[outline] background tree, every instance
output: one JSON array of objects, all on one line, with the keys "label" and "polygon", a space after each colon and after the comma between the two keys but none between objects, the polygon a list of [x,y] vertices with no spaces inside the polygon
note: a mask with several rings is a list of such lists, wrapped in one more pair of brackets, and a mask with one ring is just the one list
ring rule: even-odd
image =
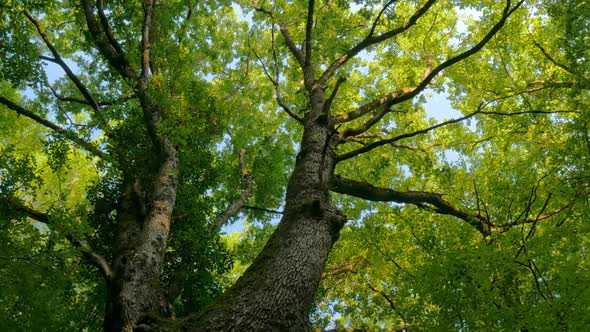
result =
[{"label": "background tree", "polygon": [[[427,1],[283,2],[242,3],[240,20],[226,2],[134,2],[118,5],[89,1],[40,4],[6,3],[1,23],[6,55],[1,65],[4,81],[0,98],[6,118],[20,113],[20,127],[3,127],[2,175],[3,223],[8,251],[2,271],[30,268],[37,284],[43,268],[55,271],[55,284],[74,285],[73,293],[53,294],[52,301],[65,302],[71,294],[88,308],[78,314],[90,322],[101,309],[96,297],[106,293],[105,330],[156,328],[199,330],[310,330],[309,314],[317,327],[334,323],[329,314],[338,313],[337,327],[348,325],[366,329],[531,329],[538,327],[574,328],[585,324],[585,280],[587,231],[582,222],[587,210],[587,89],[583,40],[573,31],[587,31],[584,3]],[[249,237],[236,245],[238,268],[226,276],[232,262],[217,233],[241,208],[258,207],[245,210]],[[425,110],[426,93],[445,94],[462,114],[453,119],[434,120]],[[29,120],[53,132],[41,149],[38,142],[23,144],[14,139],[27,126],[41,135],[45,132]],[[3,313],[16,327],[24,310],[15,290],[5,297],[13,304]],[[83,320],[66,311],[56,317],[36,316],[58,326]],[[48,83],[42,63],[51,63],[64,71],[64,78]],[[105,285],[81,266],[78,254],[101,270]],[[275,209],[284,204],[276,231],[263,210]],[[176,323],[151,321],[149,317],[194,314]],[[27,294],[31,299],[48,291],[42,289]],[[27,99],[18,95],[28,83]],[[248,264],[241,278],[225,290]],[[78,177],[71,170],[89,169]]]}]

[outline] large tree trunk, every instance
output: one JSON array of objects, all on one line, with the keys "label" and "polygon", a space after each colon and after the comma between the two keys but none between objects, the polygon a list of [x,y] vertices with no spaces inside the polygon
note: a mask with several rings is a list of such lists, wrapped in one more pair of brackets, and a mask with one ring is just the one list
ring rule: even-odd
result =
[{"label": "large tree trunk", "polygon": [[325,121],[309,120],[305,128],[300,152],[297,157],[296,165],[288,185],[284,214],[277,229],[271,237],[262,251],[240,279],[200,316],[186,320],[182,330],[195,331],[307,331],[311,330],[308,318],[315,293],[329,253],[346,219],[334,206],[330,198],[328,184],[334,168],[333,148],[336,139]]},{"label": "large tree trunk", "polygon": [[175,148],[167,142],[163,142],[166,144],[159,171],[149,186],[149,192],[144,192],[137,180],[128,183],[120,201],[118,209],[118,224],[117,237],[113,247],[113,276],[108,283],[108,295],[104,327],[106,331],[132,331],[142,317],[149,314],[168,316],[171,311],[161,284],[161,274],[174,205],[176,197],[178,161]]}]

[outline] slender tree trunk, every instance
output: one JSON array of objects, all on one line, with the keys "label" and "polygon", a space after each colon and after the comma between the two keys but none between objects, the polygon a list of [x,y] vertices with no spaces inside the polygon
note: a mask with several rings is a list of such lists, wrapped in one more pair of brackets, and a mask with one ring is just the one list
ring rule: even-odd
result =
[{"label": "slender tree trunk", "polygon": [[113,249],[113,278],[108,283],[108,296],[104,327],[106,331],[123,331],[128,332],[132,331],[142,317],[149,314],[155,314],[163,316],[170,316],[170,307],[161,284],[161,274],[170,226],[172,213],[176,197],[178,160],[175,149],[170,143],[165,149],[165,153],[158,172],[153,183],[149,186],[150,192],[145,194],[139,186],[138,182],[128,183],[119,203],[117,237]]},{"label": "slender tree trunk", "polygon": [[187,320],[182,330],[193,331],[311,331],[308,318],[315,293],[329,253],[346,219],[334,206],[330,198],[328,187],[329,178],[333,173],[334,161],[332,149],[336,140],[328,125],[311,119],[305,127],[301,149],[298,154],[295,168],[288,185],[284,214],[278,227],[262,251],[240,279],[200,316]]}]

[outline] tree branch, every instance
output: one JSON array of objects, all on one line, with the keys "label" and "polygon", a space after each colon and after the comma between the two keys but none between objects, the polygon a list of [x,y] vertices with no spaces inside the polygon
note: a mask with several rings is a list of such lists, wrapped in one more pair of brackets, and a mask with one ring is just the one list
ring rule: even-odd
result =
[{"label": "tree branch", "polygon": [[[88,261],[99,269],[101,273],[107,282],[110,282],[113,276],[113,273],[110,265],[104,257],[96,253],[91,247],[91,246],[84,241],[77,239],[71,232],[64,235],[73,246],[78,247]],[[54,224],[50,216],[46,213],[40,212],[25,205],[20,201],[15,198],[7,198],[5,200],[8,206],[12,208],[15,211],[25,215],[30,218],[47,225],[48,226],[53,226]]]},{"label": "tree branch", "polygon": [[482,113],[482,109],[485,105],[481,103],[477,110],[462,117],[445,121],[429,127],[427,128],[408,133],[403,134],[393,137],[373,142],[364,146],[360,148],[343,154],[338,156],[336,160],[338,162],[340,162],[370,151],[376,148],[384,145],[393,143],[402,139],[413,137],[422,134],[428,133],[428,132],[441,127],[460,122],[470,118],[477,114]]},{"label": "tree branch", "polygon": [[[65,72],[70,79],[78,89],[83,96],[85,100],[87,105],[91,106],[98,115],[101,116],[99,109],[99,105],[97,104],[96,99],[92,96],[90,92],[86,87],[65,62],[46,34],[38,21],[30,15],[29,11],[23,10],[23,13],[31,23],[35,26],[38,33],[52,54],[54,58],[50,60],[51,61],[59,65]],[[44,58],[49,61],[51,58]]]},{"label": "tree branch", "polygon": [[304,60],[305,66],[309,66],[311,64],[312,42],[313,18],[314,14],[315,0],[308,0],[308,11],[306,24],[305,37],[305,43],[304,41],[305,49],[305,58]]},{"label": "tree branch", "polygon": [[426,204],[432,206],[433,211],[437,213],[454,216],[465,221],[479,230],[482,226],[480,220],[473,214],[462,211],[442,198],[442,194],[418,191],[408,191],[402,192],[390,189],[376,187],[368,183],[344,178],[338,175],[334,175],[331,185],[330,190],[334,192],[361,198],[372,201],[389,202],[412,204],[424,209]]},{"label": "tree branch", "polygon": [[347,80],[344,78],[339,78],[337,81],[335,86],[330,95],[327,99],[324,105],[324,109],[323,112],[327,114],[329,114],[333,101],[335,98],[342,83],[343,83]]},{"label": "tree branch", "polygon": [[368,47],[394,37],[406,31],[416,24],[419,18],[421,18],[431,7],[437,0],[428,0],[424,5],[413,14],[404,26],[393,29],[375,37],[373,35],[376,24],[385,9],[395,1],[390,1],[378,15],[377,19],[374,22],[368,36],[342,55],[335,61],[323,72],[318,81],[319,86],[324,86],[327,82],[336,72],[339,68],[359,53]]},{"label": "tree branch", "polygon": [[98,15],[106,37],[109,42],[118,54],[123,54],[122,48],[118,42],[114,37],[113,33],[107,18],[104,12],[103,4],[103,0],[97,0],[97,9]]},{"label": "tree branch", "polygon": [[466,222],[477,229],[483,236],[488,236],[492,230],[505,231],[516,225],[535,223],[549,218],[573,206],[573,202],[545,214],[542,214],[545,209],[547,204],[545,204],[536,217],[532,217],[524,219],[506,223],[498,223],[491,221],[489,215],[484,217],[479,213],[465,212],[442,198],[442,194],[418,191],[406,191],[402,192],[391,189],[376,187],[368,183],[344,178],[335,174],[330,185],[330,190],[334,192],[373,201],[382,202],[393,202],[405,204],[411,204],[423,209],[427,209],[439,214],[450,215]]},{"label": "tree branch", "polygon": [[480,103],[477,110],[462,117],[445,121],[429,127],[427,128],[385,139],[384,139],[367,144],[360,148],[337,156],[336,161],[339,162],[349,159],[370,151],[381,146],[393,143],[403,139],[413,137],[421,134],[425,134],[435,129],[452,124],[461,122],[480,114],[486,115],[509,116],[528,114],[546,114],[569,113],[580,113],[576,111],[522,111],[507,113],[495,111],[484,111],[483,108],[493,102],[499,100],[498,99],[485,103]]},{"label": "tree branch", "polygon": [[378,23],[379,23],[380,19],[383,14],[388,8],[390,6],[396,2],[398,0],[391,0],[387,2],[379,12],[377,16],[373,22],[371,28],[367,37],[365,38],[372,38],[374,34],[374,32],[376,28]]},{"label": "tree branch", "polygon": [[[85,15],[87,26],[97,48],[110,65],[125,79],[130,79],[135,82],[138,78],[135,70],[130,63],[118,43],[113,44],[102,30],[95,16],[91,0],[81,0],[81,2]],[[110,31],[110,27],[107,25],[102,27],[107,31]]]},{"label": "tree branch", "polygon": [[541,52],[545,57],[546,58],[555,65],[569,73],[573,74],[573,71],[567,66],[557,61],[547,52],[543,46],[539,43],[531,36],[531,38],[534,44]]},{"label": "tree branch", "polygon": [[288,29],[284,26],[280,26],[280,31],[283,36],[290,51],[302,68],[306,67],[305,66],[305,57],[301,50],[297,47],[289,33]]},{"label": "tree branch", "polygon": [[[58,93],[58,91],[47,81],[46,83],[55,98],[63,102],[71,102],[86,105],[90,105],[88,101],[84,99],[73,97],[66,97]],[[97,102],[98,106],[102,107],[107,106],[117,105],[130,100],[136,98],[136,96],[123,96],[119,98],[114,100]]]},{"label": "tree branch", "polygon": [[17,104],[12,101],[0,96],[0,103],[20,114],[62,135],[93,155],[99,157],[104,160],[110,160],[109,156],[95,146],[91,143],[81,138],[75,133],[39,116]]},{"label": "tree branch", "polygon": [[[388,303],[391,309],[401,318],[402,322],[406,321],[405,317],[398,311],[393,298],[388,294],[384,291],[380,290],[375,287],[371,285],[371,284],[367,279],[367,285],[370,289],[384,298]],[[403,326],[402,331],[410,325],[403,324]]]},{"label": "tree branch", "polygon": [[358,271],[354,265],[362,265],[366,261],[366,257],[362,256],[357,256],[349,260],[328,269],[322,273],[321,278],[322,280],[330,277],[337,276],[342,274],[351,273],[355,273]]},{"label": "tree branch", "polygon": [[140,83],[143,89],[147,89],[147,83],[149,74],[150,66],[150,32],[152,24],[153,8],[153,0],[144,0],[143,3],[144,14],[144,18],[142,28],[142,34],[141,47],[142,51],[141,56],[141,65],[142,69],[141,72]]},{"label": "tree branch", "polygon": [[245,160],[245,149],[241,149],[239,153],[240,165],[242,179],[244,180],[245,186],[239,198],[231,204],[220,214],[218,216],[215,221],[215,231],[219,231],[229,220],[232,217],[240,210],[253,195],[253,179],[252,175],[248,172]]},{"label": "tree branch", "polygon": [[423,80],[415,87],[410,89],[404,89],[387,94],[364,105],[350,112],[339,115],[334,118],[335,123],[349,122],[362,116],[379,107],[382,107],[380,112],[370,120],[368,121],[369,125],[363,125],[357,129],[350,129],[350,132],[358,133],[368,129],[385,115],[392,106],[411,99],[423,91],[436,76],[445,69],[459,62],[464,60],[481,50],[500,30],[504,25],[511,14],[521,6],[524,0],[520,0],[515,6],[511,8],[511,2],[507,1],[501,18],[475,46],[459,54],[444,61],[427,74]]},{"label": "tree branch", "polygon": [[278,58],[276,52],[276,44],[275,37],[274,22],[271,33],[271,47],[273,56],[274,68],[274,79],[271,75],[269,71],[260,57],[255,50],[250,44],[248,38],[248,43],[254,55],[260,63],[265,74],[269,79],[274,86],[275,94],[275,99],[280,107],[291,117],[296,120],[300,123],[303,123],[303,118],[298,114],[292,111],[290,107],[285,103],[281,96],[279,80],[280,79],[279,66]]},{"label": "tree branch", "polygon": [[243,205],[242,208],[247,209],[266,212],[268,213],[279,214],[281,215],[284,214],[284,213],[285,212],[281,211],[270,209],[254,206],[247,205]]}]

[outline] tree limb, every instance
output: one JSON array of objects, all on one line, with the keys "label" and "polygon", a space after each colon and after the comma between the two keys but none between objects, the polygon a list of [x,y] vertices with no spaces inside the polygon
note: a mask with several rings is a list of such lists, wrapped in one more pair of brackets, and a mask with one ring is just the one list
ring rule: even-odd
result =
[{"label": "tree limb", "polygon": [[[86,22],[90,33],[98,50],[111,66],[119,73],[122,78],[131,80],[136,82],[138,78],[134,68],[132,66],[118,44],[113,45],[101,28],[95,16],[91,0],[81,0],[81,2],[85,16]],[[110,27],[107,25],[102,28],[110,32]]]},{"label": "tree limb", "polygon": [[[46,34],[38,21],[30,15],[29,11],[23,10],[23,13],[31,23],[35,26],[38,33],[47,47],[48,47],[54,57],[51,61],[59,65],[65,72],[69,78],[74,84],[78,89],[83,96],[85,100],[87,105],[91,106],[98,115],[101,116],[99,109],[99,105],[86,87],[65,62]],[[47,61],[49,58],[46,58]]]},{"label": "tree limb", "polygon": [[297,47],[289,33],[288,29],[284,26],[280,26],[280,31],[283,36],[290,51],[302,68],[306,67],[305,66],[305,57],[301,50]]},{"label": "tree limb", "polygon": [[305,43],[304,41],[305,49],[305,55],[304,62],[305,66],[309,66],[311,64],[312,44],[312,39],[313,21],[315,2],[314,0],[308,0],[308,11],[306,24],[305,37]]},{"label": "tree limb", "polygon": [[375,30],[379,22],[381,17],[383,14],[388,8],[390,6],[396,2],[398,0],[389,0],[383,7],[379,12],[377,16],[373,22],[371,28],[367,37],[365,38],[372,38]]},{"label": "tree limb", "polygon": [[264,73],[269,79],[274,86],[275,94],[275,99],[280,107],[291,117],[296,120],[300,123],[303,123],[303,118],[298,114],[292,111],[290,107],[286,104],[282,98],[279,81],[280,78],[278,58],[276,52],[276,46],[274,28],[274,23],[271,33],[271,47],[273,56],[274,68],[274,79],[271,75],[261,58],[252,46],[251,47],[248,38],[248,43],[254,55],[257,59],[261,65]]},{"label": "tree limb", "polygon": [[285,213],[282,211],[275,210],[266,208],[248,205],[243,205],[242,208],[247,209],[266,212],[268,213],[279,214],[281,215]]},{"label": "tree limb", "polygon": [[361,106],[353,111],[339,115],[333,118],[335,123],[349,122],[366,114],[381,106],[381,111],[368,121],[369,126],[363,125],[357,129],[350,129],[350,132],[359,133],[366,130],[384,116],[392,106],[411,99],[422,92],[437,75],[445,69],[459,62],[464,60],[481,50],[500,30],[504,25],[511,14],[521,6],[524,0],[520,0],[515,6],[511,8],[511,2],[507,1],[501,18],[475,46],[457,55],[446,60],[430,71],[416,87],[392,92]]},{"label": "tree limb", "polygon": [[569,73],[573,74],[573,71],[567,66],[557,61],[546,51],[544,47],[533,38],[532,39],[532,40],[534,44],[541,52],[544,56],[546,58],[555,65]]},{"label": "tree limb", "polygon": [[[73,97],[66,97],[58,93],[58,91],[47,81],[46,83],[55,98],[63,102],[71,102],[86,105],[90,105],[88,101],[84,99]],[[97,102],[98,106],[102,107],[107,106],[117,105],[130,100],[136,98],[136,96],[123,96],[117,99],[105,101],[101,101]]]},{"label": "tree limb", "polygon": [[[367,280],[366,282],[369,289],[370,289],[384,298],[388,303],[391,309],[401,318],[402,322],[406,321],[405,317],[399,312],[396,306],[393,298],[383,290],[380,290],[375,287]],[[404,328],[401,330],[406,330],[404,329],[410,325],[403,324]]]},{"label": "tree limb", "polygon": [[373,142],[364,146],[360,148],[343,154],[338,156],[336,160],[338,162],[340,162],[370,151],[376,148],[384,145],[393,143],[402,139],[413,137],[422,134],[428,133],[428,132],[441,127],[460,122],[470,118],[482,112],[482,109],[485,105],[481,103],[477,110],[462,117],[445,121],[429,127],[427,128],[408,133],[403,134],[393,137]]},{"label": "tree limb", "polygon": [[347,80],[344,78],[339,78],[336,83],[335,86],[330,95],[327,99],[324,105],[324,109],[323,112],[327,114],[329,114],[333,101],[335,98],[342,83],[343,83]]},{"label": "tree limb", "polygon": [[393,202],[405,204],[411,204],[423,209],[427,209],[439,214],[450,215],[466,222],[477,229],[483,236],[488,236],[492,230],[505,231],[516,225],[528,224],[548,219],[553,216],[573,206],[573,202],[545,214],[542,214],[546,207],[546,204],[536,217],[531,217],[520,220],[520,218],[512,222],[504,223],[497,223],[491,220],[489,216],[483,216],[479,213],[468,212],[464,211],[443,199],[443,195],[437,193],[417,191],[398,191],[391,189],[376,187],[368,183],[344,178],[335,174],[329,187],[331,191],[372,201],[383,202]]},{"label": "tree limb", "polygon": [[[580,113],[576,111],[522,111],[507,113],[495,111],[484,111],[483,108],[496,100],[485,103],[480,103],[477,110],[462,117],[445,121],[423,129],[389,138],[375,141],[355,150],[337,156],[336,161],[339,162],[349,159],[370,151],[381,146],[393,143],[403,139],[408,138],[427,133],[435,129],[452,124],[461,122],[480,114],[486,115],[507,116],[511,116],[527,114],[546,114],[569,113]],[[344,140],[348,140],[351,138],[347,138]]]},{"label": "tree limb", "polygon": [[366,257],[362,256],[357,256],[349,260],[337,265],[330,268],[323,272],[320,279],[324,279],[342,274],[349,273],[355,273],[358,271],[356,265],[361,265],[366,261]]},{"label": "tree limb", "polygon": [[64,128],[42,117],[37,115],[12,101],[0,96],[0,103],[20,114],[62,135],[93,155],[99,157],[104,160],[110,160],[109,156],[95,146],[91,143],[79,137],[77,134],[70,130]]},{"label": "tree limb", "polygon": [[215,221],[215,230],[218,231],[228,222],[230,218],[234,216],[246,203],[253,195],[253,178],[247,169],[245,159],[245,149],[241,149],[239,153],[240,165],[242,179],[245,181],[245,186],[239,198],[231,204],[220,214],[218,216]]},{"label": "tree limb", "polygon": [[391,202],[412,204],[424,209],[424,204],[430,205],[436,213],[454,216],[465,221],[471,225],[479,229],[481,228],[481,223],[475,215],[462,211],[442,198],[442,194],[418,191],[408,191],[402,192],[390,189],[376,187],[368,183],[344,178],[338,175],[334,175],[331,185],[330,190],[337,193],[344,194],[361,198],[372,201]]},{"label": "tree limb", "polygon": [[[82,240],[77,239],[73,234],[67,233],[65,236],[71,244],[80,249],[85,258],[92,264],[98,268],[107,282],[110,282],[113,276],[112,268],[105,258],[94,251],[89,244]],[[15,198],[5,199],[7,205],[15,211],[23,214],[30,218],[47,225],[48,226],[53,226],[54,224],[50,216],[46,213],[38,211],[27,206]]]},{"label": "tree limb", "polygon": [[413,14],[405,25],[388,31],[378,36],[373,37],[375,26],[380,17],[385,9],[395,1],[391,1],[385,5],[384,9],[379,13],[377,18],[374,22],[368,36],[342,55],[336,60],[323,72],[318,81],[319,86],[324,86],[327,82],[336,72],[339,68],[359,53],[368,47],[394,37],[406,31],[416,24],[419,18],[421,18],[431,7],[437,0],[428,0],[424,5]]},{"label": "tree limb", "polygon": [[113,33],[107,18],[104,12],[103,0],[97,0],[97,9],[98,15],[106,37],[109,42],[112,46],[119,54],[123,54],[122,48],[118,42],[114,37]]},{"label": "tree limb", "polygon": [[143,89],[147,89],[147,82],[149,74],[150,66],[150,32],[152,24],[153,8],[153,0],[144,0],[143,3],[144,14],[144,18],[142,28],[141,51],[141,75],[140,79],[141,83]]}]

